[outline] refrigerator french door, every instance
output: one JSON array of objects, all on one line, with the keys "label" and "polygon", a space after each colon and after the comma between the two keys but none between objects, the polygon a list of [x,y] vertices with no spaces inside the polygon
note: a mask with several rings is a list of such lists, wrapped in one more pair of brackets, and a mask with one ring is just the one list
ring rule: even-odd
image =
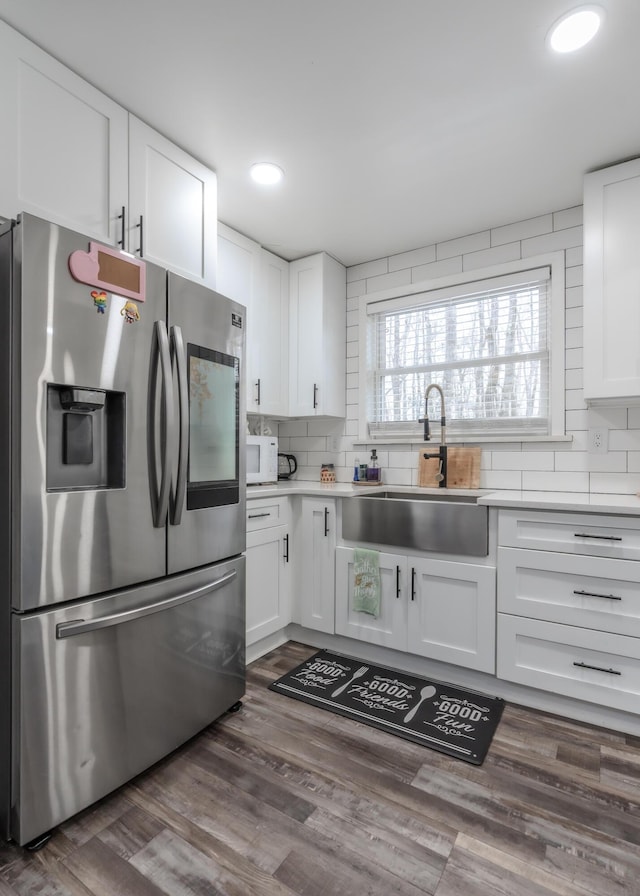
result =
[{"label": "refrigerator french door", "polygon": [[244,694],[244,576],[245,518],[244,457],[239,447],[243,406],[244,308],[215,293],[126,254],[27,214],[0,232],[0,332],[5,342],[0,357],[2,430],[0,434],[0,579],[4,596],[0,612],[0,812],[4,836],[27,844],[152,764],[229,709]]}]

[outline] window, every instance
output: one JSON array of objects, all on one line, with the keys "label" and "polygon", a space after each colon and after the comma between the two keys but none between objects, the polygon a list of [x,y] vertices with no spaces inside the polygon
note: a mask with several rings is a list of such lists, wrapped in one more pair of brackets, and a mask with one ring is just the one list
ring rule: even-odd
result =
[{"label": "window", "polygon": [[[364,438],[422,440],[424,429],[419,421],[425,414],[425,390],[430,383],[441,385],[445,398],[448,436],[461,441],[482,437],[514,439],[563,435],[564,355],[564,274],[563,253],[554,253],[553,263],[482,278],[444,285],[436,284],[407,295],[376,300],[365,296],[366,410]],[[439,398],[434,390],[429,403],[429,420],[440,422]],[[438,427],[432,433],[438,438]]]}]

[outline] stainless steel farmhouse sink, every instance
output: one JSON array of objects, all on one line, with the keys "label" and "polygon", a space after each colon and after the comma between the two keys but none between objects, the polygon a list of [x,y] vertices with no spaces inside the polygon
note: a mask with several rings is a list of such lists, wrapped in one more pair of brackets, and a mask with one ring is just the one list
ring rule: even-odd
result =
[{"label": "stainless steel farmhouse sink", "polygon": [[349,541],[396,546],[408,549],[473,556],[486,556],[488,552],[488,507],[477,504],[478,495],[466,493],[453,494],[449,491],[437,492],[409,492],[386,490],[371,494],[365,493],[342,501],[342,536]]}]

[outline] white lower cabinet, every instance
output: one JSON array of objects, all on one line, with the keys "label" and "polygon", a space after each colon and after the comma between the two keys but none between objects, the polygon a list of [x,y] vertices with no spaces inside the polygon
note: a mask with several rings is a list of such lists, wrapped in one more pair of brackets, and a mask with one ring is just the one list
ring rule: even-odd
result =
[{"label": "white lower cabinet", "polygon": [[303,496],[299,502],[295,528],[297,545],[295,586],[296,594],[297,621],[304,627],[330,634],[334,634],[336,525],[337,521],[336,500]]},{"label": "white lower cabinet", "polygon": [[354,548],[340,546],[336,551],[336,633],[444,662],[488,673],[495,673],[495,568],[491,566],[380,552],[378,556],[381,584],[380,613],[378,617],[353,610],[354,570]]},{"label": "white lower cabinet", "polygon": [[638,712],[640,689],[640,569],[638,546],[640,542],[640,519],[629,517],[557,512],[501,510],[499,516],[498,581],[498,630],[497,675],[502,679],[629,712]]},{"label": "white lower cabinet", "polygon": [[262,499],[247,502],[246,598],[247,647],[282,629],[291,621],[291,576],[289,503],[287,497],[273,500]]}]

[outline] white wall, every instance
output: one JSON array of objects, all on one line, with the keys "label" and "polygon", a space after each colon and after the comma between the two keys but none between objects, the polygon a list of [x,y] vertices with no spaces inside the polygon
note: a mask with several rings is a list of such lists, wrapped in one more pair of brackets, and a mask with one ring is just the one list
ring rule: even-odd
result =
[{"label": "white wall", "polygon": [[[586,408],[582,390],[582,207],[579,206],[351,267],[347,271],[347,420],[298,420],[279,424],[280,450],[293,452],[299,460],[298,479],[319,479],[320,463],[334,462],[339,482],[352,479],[354,459],[368,460],[371,447],[353,446],[358,432],[359,373],[358,310],[359,296],[431,279],[556,250],[565,250],[566,264],[565,320],[566,330],[566,431],[572,442],[482,443],[481,488],[633,494],[640,490],[640,408]],[[385,482],[397,485],[416,485],[418,448],[379,445],[377,449]],[[602,455],[587,452],[587,429],[604,426],[608,431],[608,452]]]}]

